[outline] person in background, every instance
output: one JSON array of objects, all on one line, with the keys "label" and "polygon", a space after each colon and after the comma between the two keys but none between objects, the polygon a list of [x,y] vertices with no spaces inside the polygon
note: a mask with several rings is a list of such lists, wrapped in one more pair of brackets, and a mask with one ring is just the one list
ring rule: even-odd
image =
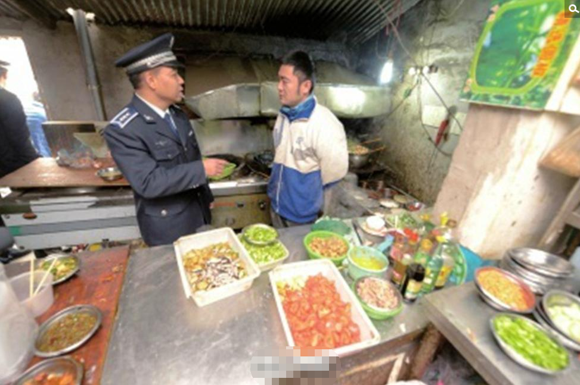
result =
[{"label": "person in background", "polygon": [[51,157],[51,152],[43,130],[42,123],[46,122],[47,119],[45,109],[40,99],[39,93],[36,90],[32,95],[32,101],[25,109],[26,121],[32,138],[33,144],[40,156],[45,157]]},{"label": "person in background", "polygon": [[9,63],[0,60],[0,178],[14,171],[31,162],[39,157],[31,142],[29,129],[26,124],[26,117],[22,105],[17,96],[5,89],[8,72]]},{"label": "person in background", "polygon": [[348,170],[348,153],[346,137],[343,125],[329,109],[319,104],[313,93],[316,81],[314,64],[308,54],[302,51],[295,51],[283,58],[278,74],[279,79],[278,86],[279,97],[282,107],[275,123],[273,133],[275,156],[268,187],[268,195],[271,201],[271,214],[273,226],[278,228],[311,223],[318,218],[325,200],[330,199],[331,188],[345,176]]},{"label": "person in background", "polygon": [[214,200],[208,184],[207,176],[219,176],[227,162],[220,159],[203,159],[195,134],[186,114],[174,104],[182,100],[184,81],[176,69],[181,66],[172,50],[174,38],[172,34],[167,33],[131,50],[116,61],[116,65],[125,69],[135,93],[130,103],[117,114],[106,128],[104,134],[113,158],[134,191],[138,223],[144,242],[150,246],[170,244],[182,236],[194,233],[203,226],[211,223],[210,203]]}]

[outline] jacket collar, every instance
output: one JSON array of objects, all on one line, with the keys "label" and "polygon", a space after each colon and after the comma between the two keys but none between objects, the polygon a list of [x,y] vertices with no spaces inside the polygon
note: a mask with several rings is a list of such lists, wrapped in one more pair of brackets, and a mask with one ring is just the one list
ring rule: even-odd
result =
[{"label": "jacket collar", "polygon": [[[140,98],[136,95],[134,95],[131,103],[143,118],[147,124],[154,124],[156,132],[163,136],[169,138],[178,143],[181,141],[177,139],[171,130],[171,129],[158,113],[155,111]],[[179,125],[177,125],[180,136],[181,138],[182,134],[179,129]]]},{"label": "jacket collar", "polygon": [[284,106],[280,109],[280,113],[285,116],[291,122],[301,119],[309,119],[317,103],[316,96],[310,95],[306,100],[294,107],[290,107]]}]

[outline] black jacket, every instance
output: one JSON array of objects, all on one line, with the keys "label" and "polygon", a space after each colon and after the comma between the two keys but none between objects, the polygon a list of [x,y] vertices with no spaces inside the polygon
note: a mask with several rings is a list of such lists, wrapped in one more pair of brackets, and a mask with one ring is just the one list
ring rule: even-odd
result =
[{"label": "black jacket", "polygon": [[142,237],[149,246],[153,246],[171,243],[181,236],[194,233],[200,226],[211,223],[210,203],[214,200],[207,181],[200,150],[192,127],[185,113],[175,106],[170,107],[171,114],[177,127],[180,138],[176,137],[167,123],[138,97],[134,96],[132,100],[110,123],[105,130],[105,138],[115,161],[134,191],[138,222]]},{"label": "black jacket", "polygon": [[15,95],[0,87],[0,178],[12,172],[29,163],[39,157],[31,142],[29,129],[26,124],[26,117],[21,103]]}]

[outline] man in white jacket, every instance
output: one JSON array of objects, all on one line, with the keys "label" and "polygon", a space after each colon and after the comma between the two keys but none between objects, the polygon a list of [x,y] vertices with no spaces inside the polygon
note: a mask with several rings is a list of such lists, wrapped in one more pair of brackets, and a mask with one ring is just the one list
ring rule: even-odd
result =
[{"label": "man in white jacket", "polygon": [[319,104],[313,94],[314,87],[316,82],[314,64],[307,53],[300,51],[289,53],[283,60],[279,72],[278,92],[282,107],[276,121],[273,134],[276,153],[268,188],[268,194],[271,200],[273,226],[278,228],[315,222],[318,217],[331,187],[342,179],[348,171],[348,154],[346,137],[343,125],[329,109]]}]

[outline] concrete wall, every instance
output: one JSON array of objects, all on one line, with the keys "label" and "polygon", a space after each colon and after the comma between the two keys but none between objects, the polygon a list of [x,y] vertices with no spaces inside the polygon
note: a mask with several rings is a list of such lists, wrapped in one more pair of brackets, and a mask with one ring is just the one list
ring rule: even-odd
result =
[{"label": "concrete wall", "polygon": [[[5,35],[21,36],[24,40],[41,93],[48,110],[49,120],[92,120],[96,119],[91,96],[87,88],[80,50],[73,23],[58,22],[56,30],[48,30],[31,21],[20,22],[12,19],[0,18],[0,31]],[[287,52],[294,49],[304,49],[311,53],[314,59],[331,61],[350,66],[353,61],[349,49],[340,43],[325,44],[306,40],[219,33],[199,32],[192,32],[184,30],[171,30],[176,36],[175,50],[184,55],[192,54],[198,58],[202,55],[263,55],[279,58]],[[98,73],[101,83],[107,117],[112,118],[129,100],[133,91],[123,71],[114,67],[114,61],[131,48],[169,30],[157,28],[135,28],[102,26],[97,23],[90,26],[90,34]]]},{"label": "concrete wall", "polygon": [[[375,119],[375,123],[387,147],[383,154],[383,160],[391,170],[396,184],[426,202],[434,203],[449,167],[452,153],[458,142],[458,135],[450,135],[448,141],[441,146],[443,153],[435,151],[429,137],[434,138],[439,123],[445,118],[446,112],[438,98],[425,82],[417,86],[405,101],[405,93],[415,85],[417,78],[406,74],[413,64],[392,36],[390,42],[392,57],[395,63],[395,76],[391,84],[393,92],[392,109],[398,108],[385,117]],[[466,77],[474,49],[488,12],[490,0],[466,0],[461,4],[456,0],[424,0],[404,15],[400,24],[400,34],[403,42],[417,62],[422,66],[434,64],[439,68],[437,73],[429,75],[430,80],[449,106],[457,105],[459,120],[464,120],[467,104],[459,102],[458,96]],[[370,75],[378,76],[385,60],[387,40],[383,31],[361,49],[359,66]],[[420,124],[422,117],[424,126]]]},{"label": "concrete wall", "polygon": [[506,250],[513,247],[535,247],[563,203],[575,180],[559,173],[538,167],[539,160],[580,124],[580,118],[556,113],[531,111],[479,105],[471,105],[465,125],[465,129],[453,158],[451,166],[435,205],[435,213],[446,211],[459,222],[457,234],[462,243],[484,257],[494,259],[501,258]]}]

